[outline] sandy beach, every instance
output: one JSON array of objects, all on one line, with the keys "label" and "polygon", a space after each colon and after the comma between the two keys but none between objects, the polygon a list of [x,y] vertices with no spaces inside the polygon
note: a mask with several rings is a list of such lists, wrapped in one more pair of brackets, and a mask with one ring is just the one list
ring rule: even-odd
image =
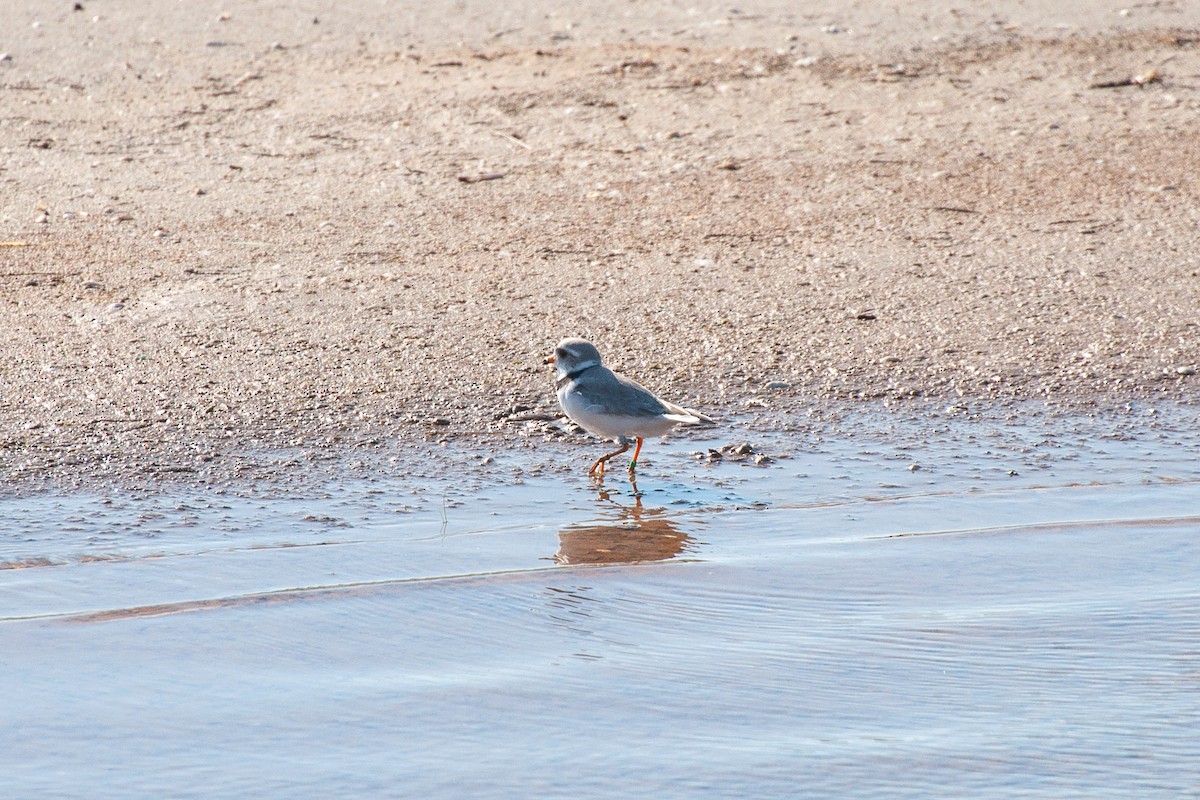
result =
[{"label": "sandy beach", "polygon": [[9,486],[99,476],[238,476],[247,453],[303,448],[372,450],[469,436],[484,441],[556,435],[551,374],[541,359],[563,335],[591,337],[613,365],[674,400],[722,416],[784,416],[846,404],[1047,402],[1056,407],[1197,401],[1200,363],[1200,6],[1178,2],[1035,4],[821,4],[802,14],[787,2],[705,5],[604,2],[566,12],[547,2],[506,8],[434,2],[399,12],[387,3],[0,2],[0,475]]}]

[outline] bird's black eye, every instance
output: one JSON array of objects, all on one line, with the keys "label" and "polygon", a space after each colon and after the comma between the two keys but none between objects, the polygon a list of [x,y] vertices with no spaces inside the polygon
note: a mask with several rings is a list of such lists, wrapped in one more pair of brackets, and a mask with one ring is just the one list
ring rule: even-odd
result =
[{"label": "bird's black eye", "polygon": [[569,354],[566,349],[562,348],[557,348],[555,351],[555,359],[562,359],[567,358]]}]

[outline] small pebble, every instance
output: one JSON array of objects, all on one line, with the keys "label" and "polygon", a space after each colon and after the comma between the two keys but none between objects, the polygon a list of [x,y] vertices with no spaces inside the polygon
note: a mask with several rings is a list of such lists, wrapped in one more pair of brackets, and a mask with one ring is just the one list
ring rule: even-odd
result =
[{"label": "small pebble", "polygon": [[1175,372],[1182,376],[1190,376],[1196,374],[1196,369],[1190,367],[1182,366],[1176,368]]},{"label": "small pebble", "polygon": [[766,384],[766,389],[785,389],[790,388],[790,384],[786,382],[782,381],[771,381]]}]

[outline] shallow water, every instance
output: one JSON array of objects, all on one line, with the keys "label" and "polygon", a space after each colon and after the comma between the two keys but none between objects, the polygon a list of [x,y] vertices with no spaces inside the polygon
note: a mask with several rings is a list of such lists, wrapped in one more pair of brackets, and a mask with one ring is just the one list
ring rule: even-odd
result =
[{"label": "shallow water", "polygon": [[[0,541],[0,680],[6,686],[0,764],[15,797],[556,797],[962,797],[1180,797],[1200,791],[1200,467],[1195,409],[1073,418],[855,415],[819,427],[783,424],[770,436],[738,426],[649,448],[635,492],[621,473],[599,487],[580,473],[595,444],[553,445],[539,457],[498,454],[485,470],[467,449],[446,451],[441,472],[417,479],[398,473],[277,496],[267,490],[177,494],[43,495],[0,501],[7,524]],[[691,454],[745,440],[771,461],[697,460]]]}]

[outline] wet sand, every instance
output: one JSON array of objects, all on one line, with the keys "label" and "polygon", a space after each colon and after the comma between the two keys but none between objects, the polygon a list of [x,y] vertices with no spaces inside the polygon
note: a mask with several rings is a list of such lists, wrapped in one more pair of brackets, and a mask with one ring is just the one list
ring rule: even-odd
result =
[{"label": "wet sand", "polygon": [[558,437],[549,375],[539,358],[564,334],[592,337],[613,363],[674,400],[769,429],[807,413],[889,404],[1001,406],[1014,398],[1076,408],[1197,400],[1200,194],[1200,8],[1179,3],[1034,5],[816,6],[803,14],[787,3],[663,7],[603,2],[568,12],[535,3],[494,11],[433,2],[401,13],[376,4],[230,3],[217,7],[160,3],[40,4],[3,0],[0,72],[0,321],[5,337],[0,410],[0,472],[7,484],[257,480],[323,462],[402,458],[451,439],[518,448]]},{"label": "wet sand", "polygon": [[214,490],[51,494],[0,501],[6,528],[0,541],[0,677],[11,698],[0,734],[0,767],[14,796],[103,798],[360,796],[458,798],[466,791],[491,797],[795,797],[799,785],[810,795],[853,798],[1185,797],[1198,779],[1196,631],[1200,622],[1197,415],[1169,409],[1157,430],[1134,411],[1065,420],[977,418],[904,423],[889,414],[859,413],[805,441],[805,455],[787,459],[798,433],[751,434],[750,446],[771,461],[697,458],[724,441],[715,436],[656,447],[635,495],[623,479],[597,487],[584,474],[556,469],[568,446],[554,445],[541,464],[525,453],[498,455],[483,474],[470,448],[446,447],[442,476],[378,475],[331,484],[325,494],[301,496],[253,485]]}]

